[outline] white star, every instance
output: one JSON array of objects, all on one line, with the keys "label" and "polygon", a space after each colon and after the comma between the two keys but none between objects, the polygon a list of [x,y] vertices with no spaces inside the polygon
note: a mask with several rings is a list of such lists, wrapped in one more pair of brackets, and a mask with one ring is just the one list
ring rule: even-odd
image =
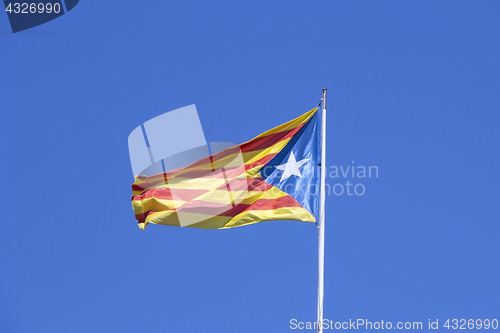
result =
[{"label": "white star", "polygon": [[303,159],[300,161],[296,161],[295,157],[292,151],[287,162],[287,163],[277,166],[276,165],[276,169],[283,170],[283,173],[280,182],[281,182],[287,179],[292,175],[297,175],[295,176],[301,177],[301,174],[299,168],[304,164],[310,160],[308,159]]}]

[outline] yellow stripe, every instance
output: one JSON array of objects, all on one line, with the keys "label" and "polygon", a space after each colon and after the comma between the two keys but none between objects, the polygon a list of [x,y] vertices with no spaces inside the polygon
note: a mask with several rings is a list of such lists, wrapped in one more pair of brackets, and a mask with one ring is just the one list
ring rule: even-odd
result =
[{"label": "yellow stripe", "polygon": [[[245,211],[237,215],[231,219],[231,221],[227,222],[223,228],[229,228],[251,224],[252,224],[264,221],[281,220],[291,220],[307,222],[315,222],[315,217],[312,215],[305,209],[301,207],[285,207],[272,210],[253,210]],[[199,227],[194,225],[191,227]]]},{"label": "yellow stripe", "polygon": [[[291,220],[307,222],[315,222],[315,218],[308,211],[301,207],[285,207],[281,208],[268,210],[251,210],[245,211],[233,217],[227,216],[215,216],[193,213],[183,213],[182,216],[185,219],[191,219],[194,221],[202,219],[202,222],[186,225],[188,227],[204,229],[224,229],[252,224],[265,221],[280,220]],[[172,211],[163,211],[149,215],[146,220],[145,224],[140,226],[142,230],[148,223],[177,226],[180,226],[176,212]]]},{"label": "yellow stripe", "polygon": [[170,210],[166,211],[162,211],[156,212],[152,214],[147,217],[145,223],[140,223],[139,226],[142,230],[144,230],[148,223],[167,225],[176,226],[180,226],[177,216],[177,212]]},{"label": "yellow stripe", "polygon": [[158,184],[154,187],[150,187],[147,189],[164,189],[168,188],[173,190],[177,189],[208,190],[217,189],[233,179],[237,179],[243,181],[252,179],[245,173],[229,179],[215,177],[213,178],[177,178],[173,180],[168,182],[168,184]]},{"label": "yellow stripe", "polygon": [[149,198],[143,199],[139,201],[138,200],[132,201],[133,210],[135,215],[142,214],[148,211],[161,211],[175,209],[175,207],[179,207],[185,204],[187,201],[172,200],[155,198]]},{"label": "yellow stripe", "polygon": [[272,134],[277,133],[295,128],[302,124],[306,122],[317,112],[318,108],[318,106],[310,111],[286,123],[269,130],[259,135],[253,139],[249,141],[247,142],[249,142],[255,139],[267,136]]}]

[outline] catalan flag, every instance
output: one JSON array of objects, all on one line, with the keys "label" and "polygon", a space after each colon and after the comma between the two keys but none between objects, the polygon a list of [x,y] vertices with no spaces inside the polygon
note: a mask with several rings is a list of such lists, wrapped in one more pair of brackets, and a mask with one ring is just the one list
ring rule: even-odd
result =
[{"label": "catalan flag", "polygon": [[199,160],[185,167],[151,176],[138,175],[133,185],[132,205],[140,228],[144,229],[148,223],[209,229],[219,229],[235,227],[264,221],[281,220],[292,220],[310,222],[315,222],[318,212],[320,146],[319,137],[321,120],[318,114],[318,107],[295,119],[262,134],[249,141]]}]

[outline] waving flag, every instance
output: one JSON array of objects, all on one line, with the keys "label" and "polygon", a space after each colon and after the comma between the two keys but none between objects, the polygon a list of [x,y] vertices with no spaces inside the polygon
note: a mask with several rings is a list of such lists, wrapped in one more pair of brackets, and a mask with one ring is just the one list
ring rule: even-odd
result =
[{"label": "waving flag", "polygon": [[266,132],[247,142],[199,160],[185,167],[151,176],[138,175],[132,187],[133,192],[132,205],[140,228],[144,229],[148,223],[209,229],[221,229],[274,220],[293,220],[309,222],[315,222],[318,214],[319,174],[320,153],[319,148],[320,118],[316,108],[293,120]]}]

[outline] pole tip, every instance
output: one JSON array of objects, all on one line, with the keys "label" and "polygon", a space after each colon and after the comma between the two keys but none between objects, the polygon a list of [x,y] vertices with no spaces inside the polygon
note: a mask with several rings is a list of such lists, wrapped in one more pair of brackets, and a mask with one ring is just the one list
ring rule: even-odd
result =
[{"label": "pole tip", "polygon": [[328,89],[325,87],[321,89],[324,91]]}]

